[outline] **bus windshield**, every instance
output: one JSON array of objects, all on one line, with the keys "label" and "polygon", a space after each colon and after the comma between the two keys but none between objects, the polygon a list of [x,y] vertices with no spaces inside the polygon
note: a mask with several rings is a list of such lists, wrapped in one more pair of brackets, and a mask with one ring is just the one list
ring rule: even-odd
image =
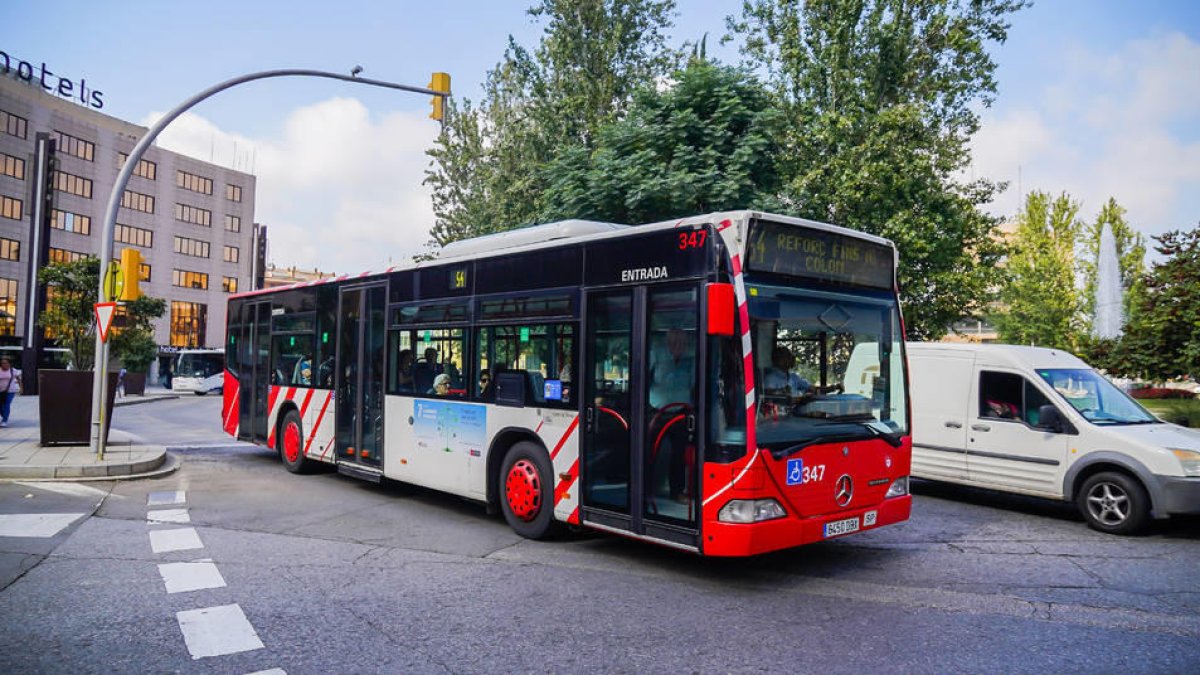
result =
[{"label": "bus windshield", "polygon": [[1037,369],[1038,375],[1051,386],[1088,421],[1098,425],[1143,424],[1155,423],[1159,421],[1130,397],[1097,372],[1089,369]]},{"label": "bus windshield", "polygon": [[208,352],[204,353],[183,353],[179,355],[174,376],[182,378],[207,378],[222,373],[224,366],[224,354],[219,352]]},{"label": "bus windshield", "polygon": [[908,407],[899,312],[894,297],[882,292],[840,293],[754,284],[748,292],[758,407],[757,439],[761,446],[779,451],[818,442],[881,437],[896,446],[907,429]]}]

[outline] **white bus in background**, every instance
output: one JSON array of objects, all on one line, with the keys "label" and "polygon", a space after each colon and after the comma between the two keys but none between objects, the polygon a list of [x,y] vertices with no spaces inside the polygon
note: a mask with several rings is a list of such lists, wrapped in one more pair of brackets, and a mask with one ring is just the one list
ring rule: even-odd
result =
[{"label": "white bus in background", "polygon": [[190,350],[181,350],[176,357],[171,389],[175,391],[190,391],[197,395],[202,395],[212,392],[221,392],[224,384],[225,353],[223,349],[192,349]]}]

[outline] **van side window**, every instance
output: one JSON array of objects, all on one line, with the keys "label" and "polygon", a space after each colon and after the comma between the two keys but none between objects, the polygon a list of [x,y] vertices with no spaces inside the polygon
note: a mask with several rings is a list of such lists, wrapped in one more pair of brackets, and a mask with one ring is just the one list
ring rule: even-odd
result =
[{"label": "van side window", "polygon": [[1031,382],[1016,374],[982,371],[980,377],[980,389],[979,414],[980,418],[1004,419],[1024,422],[1032,426],[1039,424],[1039,408],[1050,403],[1049,399]]},{"label": "van side window", "polygon": [[980,387],[979,416],[983,418],[1006,419],[1023,419],[1021,408],[1023,398],[1024,378],[1014,374],[983,371],[980,375]]}]

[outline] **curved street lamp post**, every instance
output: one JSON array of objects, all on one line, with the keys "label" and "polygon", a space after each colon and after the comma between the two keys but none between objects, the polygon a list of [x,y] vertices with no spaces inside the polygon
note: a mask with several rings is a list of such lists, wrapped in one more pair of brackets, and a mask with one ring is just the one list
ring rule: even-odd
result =
[{"label": "curved street lamp post", "polygon": [[[101,237],[101,262],[106,265],[111,261],[116,217],[122,196],[135,168],[143,155],[166,126],[195,105],[217,93],[240,84],[256,80],[281,77],[312,77],[338,80],[441,97],[449,96],[450,92],[360,77],[361,67],[356,66],[350,75],[307,69],[285,69],[255,72],[230,79],[212,86],[184,101],[166,113],[139,141],[130,153],[118,175],[107,206]],[[93,379],[90,446],[99,460],[103,460],[106,441],[103,431],[105,416],[105,387],[107,376],[107,347],[97,329],[94,356],[96,375]],[[103,273],[101,276],[96,302],[107,301]]]}]

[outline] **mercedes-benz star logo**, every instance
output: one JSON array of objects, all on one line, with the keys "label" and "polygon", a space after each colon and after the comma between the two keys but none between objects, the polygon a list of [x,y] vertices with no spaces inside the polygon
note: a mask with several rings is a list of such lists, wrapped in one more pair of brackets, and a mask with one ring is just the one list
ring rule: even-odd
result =
[{"label": "mercedes-benz star logo", "polygon": [[839,507],[846,507],[851,501],[853,494],[853,482],[851,478],[848,474],[844,474],[838,479],[835,489],[835,501]]}]

